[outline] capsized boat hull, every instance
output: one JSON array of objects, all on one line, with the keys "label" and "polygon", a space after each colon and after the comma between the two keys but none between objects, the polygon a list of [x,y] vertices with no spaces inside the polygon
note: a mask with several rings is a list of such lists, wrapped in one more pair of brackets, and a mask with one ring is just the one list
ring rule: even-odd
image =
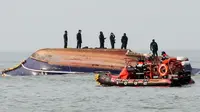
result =
[{"label": "capsized boat hull", "polygon": [[[59,49],[43,49],[39,50],[34,53],[27,59],[18,65],[12,68],[7,69],[2,71],[3,76],[7,75],[16,76],[21,75],[19,76],[32,75],[53,75],[73,73],[92,73],[96,71],[110,71],[117,74],[119,73],[121,69],[125,64],[124,58],[129,58],[131,57],[126,55],[127,51],[128,50],[114,49],[64,49],[57,48]],[[131,59],[135,60],[137,56],[142,56],[140,53],[132,55]],[[136,56],[135,58],[133,57]],[[134,60],[133,63],[134,65]]]},{"label": "capsized boat hull", "polygon": [[17,67],[10,70],[6,70],[2,72],[2,75],[5,76],[20,76],[37,75],[55,75],[72,74],[88,73],[92,73],[96,71],[110,71],[117,74],[121,71],[120,70],[104,69],[97,68],[81,67],[65,66],[55,65],[51,65],[47,63],[38,61],[31,58],[28,58],[27,60],[22,63],[20,63]]}]

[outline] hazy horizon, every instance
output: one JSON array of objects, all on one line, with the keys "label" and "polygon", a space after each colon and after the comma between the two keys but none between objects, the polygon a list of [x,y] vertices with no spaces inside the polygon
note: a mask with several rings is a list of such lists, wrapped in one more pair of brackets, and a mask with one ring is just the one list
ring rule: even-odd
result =
[{"label": "hazy horizon", "polygon": [[31,1],[21,0],[16,1],[10,0],[5,1],[1,0],[0,9],[1,16],[0,21],[0,39],[1,37],[0,51],[26,51],[33,52],[42,48],[63,48],[63,35],[65,30],[67,30],[69,34],[68,36],[69,40],[69,47],[76,48],[76,34],[80,28],[81,29],[83,42],[82,47],[86,46],[93,47],[99,47],[99,42],[98,38],[100,30],[104,32],[104,36],[107,37],[105,44],[106,47],[110,48],[110,43],[109,36],[112,31],[116,35],[116,48],[120,48],[121,44],[120,40],[123,33],[127,33],[129,39],[127,47],[132,50],[140,51],[141,50],[149,50],[149,44],[153,38],[156,40],[159,46],[159,50],[200,50],[198,43],[200,40],[200,33],[199,29],[200,25],[199,19],[200,21],[199,7],[200,1],[196,0],[153,0],[148,1],[146,0],[127,0],[123,1],[111,0],[83,0],[85,1],[77,0],[61,0],[57,1],[43,0],[42,1],[38,0]]}]

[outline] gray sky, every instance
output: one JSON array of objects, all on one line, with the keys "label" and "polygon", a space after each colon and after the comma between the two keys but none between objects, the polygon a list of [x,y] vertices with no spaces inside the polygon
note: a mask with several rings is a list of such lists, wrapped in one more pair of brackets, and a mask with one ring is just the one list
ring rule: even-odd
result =
[{"label": "gray sky", "polygon": [[[128,48],[135,50],[149,50],[149,44],[154,37],[159,45],[159,50],[168,49],[199,49],[200,35],[200,0],[0,0],[0,39],[1,37],[0,51],[34,51],[43,48],[54,48],[63,47],[63,36],[64,30],[68,30],[69,34],[69,47],[76,47],[76,34],[79,29],[82,29],[83,42],[82,46],[99,47],[99,43],[98,36],[100,31],[104,32],[105,37],[109,37],[111,31],[115,33],[117,41],[116,46],[118,49],[121,45],[120,39],[123,33],[127,33],[128,39],[129,37]],[[108,38],[106,39],[105,46],[110,48],[110,42]]]}]

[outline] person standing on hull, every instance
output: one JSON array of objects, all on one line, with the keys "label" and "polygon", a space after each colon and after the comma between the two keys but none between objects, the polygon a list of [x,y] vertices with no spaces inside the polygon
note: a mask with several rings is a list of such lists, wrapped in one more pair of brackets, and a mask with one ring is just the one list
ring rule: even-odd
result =
[{"label": "person standing on hull", "polygon": [[68,37],[67,32],[66,30],[65,33],[63,37],[64,37],[64,48],[67,48],[68,41]]},{"label": "person standing on hull", "polygon": [[111,48],[114,49],[115,39],[115,35],[111,32],[110,36]]},{"label": "person standing on hull", "polygon": [[121,49],[126,49],[127,48],[128,38],[126,35],[126,34],[125,32],[121,39],[122,44]]},{"label": "person standing on hull", "polygon": [[153,39],[150,45],[150,50],[152,51],[153,55],[153,57],[158,56],[157,50],[158,52],[158,46],[156,42],[155,43],[155,39]]},{"label": "person standing on hull", "polygon": [[81,30],[79,30],[77,34],[77,49],[80,49],[81,48],[82,40]]},{"label": "person standing on hull", "polygon": [[100,48],[104,48],[104,43],[106,38],[104,38],[104,35],[102,31],[101,30],[99,37],[100,44]]}]

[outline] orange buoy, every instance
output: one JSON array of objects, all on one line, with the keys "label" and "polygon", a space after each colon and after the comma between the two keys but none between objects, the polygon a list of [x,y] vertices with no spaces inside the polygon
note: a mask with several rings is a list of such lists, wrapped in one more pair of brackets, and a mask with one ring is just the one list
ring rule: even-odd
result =
[{"label": "orange buoy", "polygon": [[158,71],[161,77],[162,76],[166,76],[169,70],[168,66],[165,64],[161,64],[159,67]]}]

